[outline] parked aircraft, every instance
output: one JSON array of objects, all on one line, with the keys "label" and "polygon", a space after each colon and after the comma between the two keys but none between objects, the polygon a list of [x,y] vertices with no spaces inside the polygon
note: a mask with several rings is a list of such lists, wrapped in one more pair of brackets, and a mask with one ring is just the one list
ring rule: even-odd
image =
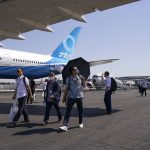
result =
[{"label": "parked aircraft", "polygon": [[[75,45],[77,41],[78,36],[81,29],[80,27],[77,27],[73,29],[73,30],[62,42],[53,52],[51,55],[45,55],[33,53],[11,50],[3,48],[0,48],[0,78],[2,78],[13,79],[17,77],[17,73],[16,72],[18,68],[22,68],[24,70],[24,74],[28,77],[38,78],[47,77],[50,72],[54,72],[56,74],[60,74],[63,68],[67,63],[69,61],[74,50]],[[108,63],[112,62],[119,59],[107,59],[109,60],[105,60],[91,61],[90,64],[91,66]]]},{"label": "parked aircraft", "polygon": [[[104,87],[104,81],[102,79],[102,75],[101,74],[103,73],[99,73],[97,74],[92,76],[92,81],[95,86],[96,87],[100,89],[103,87]],[[129,89],[129,86],[128,86],[124,84],[123,83],[121,80],[117,79],[115,79],[117,84],[117,87],[122,89],[126,89],[124,90]],[[111,76],[111,75],[110,74],[110,76]]]},{"label": "parked aircraft", "polygon": [[119,80],[123,81],[124,84],[131,86],[138,86],[141,82],[146,81],[146,82],[149,88],[150,86],[150,76],[126,76],[122,77],[118,77]]}]

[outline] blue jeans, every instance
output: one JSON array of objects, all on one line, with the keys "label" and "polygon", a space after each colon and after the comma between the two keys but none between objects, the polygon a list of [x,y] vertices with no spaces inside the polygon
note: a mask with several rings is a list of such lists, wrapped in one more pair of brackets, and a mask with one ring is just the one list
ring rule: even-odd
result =
[{"label": "blue jeans", "polygon": [[17,122],[22,114],[23,114],[25,122],[26,121],[30,120],[29,119],[28,115],[26,111],[26,105],[25,107],[27,97],[25,95],[24,97],[18,98],[18,106],[19,108],[17,113],[13,120],[13,122]]},{"label": "blue jeans", "polygon": [[63,123],[64,126],[67,126],[68,124],[71,112],[72,109],[75,103],[77,104],[78,111],[79,117],[79,123],[80,125],[83,121],[83,103],[82,102],[83,98],[79,98],[73,99],[69,98],[71,99],[68,99],[66,111]]},{"label": "blue jeans", "polygon": [[61,111],[59,106],[59,102],[47,102],[46,100],[46,107],[45,114],[44,121],[48,121],[49,119],[50,110],[52,107],[53,106],[54,106],[57,113],[58,118],[59,122],[62,118]]},{"label": "blue jeans", "polygon": [[105,92],[104,100],[106,108],[106,111],[109,113],[113,112],[112,111],[111,98],[111,96],[112,92],[110,91],[106,91],[108,92]]}]

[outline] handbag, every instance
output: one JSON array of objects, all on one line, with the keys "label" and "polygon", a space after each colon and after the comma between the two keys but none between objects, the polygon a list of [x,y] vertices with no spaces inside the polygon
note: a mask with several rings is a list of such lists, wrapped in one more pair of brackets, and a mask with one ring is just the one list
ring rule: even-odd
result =
[{"label": "handbag", "polygon": [[12,107],[11,105],[9,116],[9,122],[13,122],[13,120],[18,111],[18,107],[16,103],[16,100],[13,100]]}]

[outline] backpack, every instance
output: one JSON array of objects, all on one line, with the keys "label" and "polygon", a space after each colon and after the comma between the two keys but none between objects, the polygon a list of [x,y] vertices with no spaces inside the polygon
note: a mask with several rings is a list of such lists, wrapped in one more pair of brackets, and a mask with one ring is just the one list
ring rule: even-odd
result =
[{"label": "backpack", "polygon": [[111,78],[111,86],[110,90],[113,92],[115,92],[117,89],[117,84],[114,78]]}]

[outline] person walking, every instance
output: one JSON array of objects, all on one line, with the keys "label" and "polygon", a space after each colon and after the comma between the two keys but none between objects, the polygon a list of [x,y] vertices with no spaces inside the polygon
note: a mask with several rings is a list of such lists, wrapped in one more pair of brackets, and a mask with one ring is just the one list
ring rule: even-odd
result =
[{"label": "person walking", "polygon": [[46,103],[45,114],[43,124],[44,125],[48,124],[49,117],[50,111],[50,110],[52,107],[53,106],[54,106],[58,116],[58,121],[61,121],[62,117],[61,110],[59,106],[59,103],[61,95],[61,90],[60,86],[57,81],[54,73],[52,71],[49,76],[49,80],[47,82],[45,93],[45,99]]},{"label": "person walking", "polygon": [[[68,124],[71,112],[73,107],[76,102],[79,116],[79,127],[82,128],[83,128],[83,89],[85,86],[85,81],[84,77],[83,77],[79,75],[78,74],[79,71],[78,71],[77,67],[74,66],[69,68],[69,73],[70,71],[71,76],[66,79],[66,86],[64,92],[63,99],[62,97],[62,102],[66,102],[67,100],[67,105],[66,112],[64,117],[63,126],[59,128],[62,129],[60,130],[67,131],[68,129]],[[67,97],[68,94],[68,99]]]},{"label": "person walking", "polygon": [[32,104],[35,99],[35,87],[36,85],[34,80],[31,76],[29,83],[32,94],[32,98],[31,100],[29,95],[27,99],[27,105],[29,102],[30,99],[30,104]]},{"label": "person walking", "polygon": [[17,122],[22,114],[23,114],[24,118],[24,122],[30,123],[29,122],[29,117],[26,111],[26,103],[28,93],[29,95],[29,96],[32,100],[32,95],[31,90],[29,85],[29,81],[28,78],[23,75],[23,71],[22,69],[18,69],[17,71],[18,77],[16,80],[16,87],[15,92],[13,96],[13,100],[15,100],[17,97],[18,101],[18,107],[19,107],[18,111],[13,120],[13,121],[10,126],[13,127],[15,127]]},{"label": "person walking", "polygon": [[142,93],[142,83],[140,81],[138,84],[138,90],[141,95]]},{"label": "person walking", "polygon": [[147,89],[147,85],[146,81],[143,81],[141,85],[142,89],[141,95],[142,97],[144,93],[146,97],[147,94],[146,89]]},{"label": "person walking", "polygon": [[105,71],[104,76],[102,73],[102,78],[105,84],[105,90],[104,101],[106,108],[106,112],[107,114],[111,114],[112,112],[111,97],[112,93],[111,88],[111,78],[109,76],[109,72],[107,71]]},{"label": "person walking", "polygon": [[43,103],[44,102],[46,102],[45,98],[46,100],[46,90],[48,79],[45,79],[43,83],[42,92],[42,96],[44,99]]}]

